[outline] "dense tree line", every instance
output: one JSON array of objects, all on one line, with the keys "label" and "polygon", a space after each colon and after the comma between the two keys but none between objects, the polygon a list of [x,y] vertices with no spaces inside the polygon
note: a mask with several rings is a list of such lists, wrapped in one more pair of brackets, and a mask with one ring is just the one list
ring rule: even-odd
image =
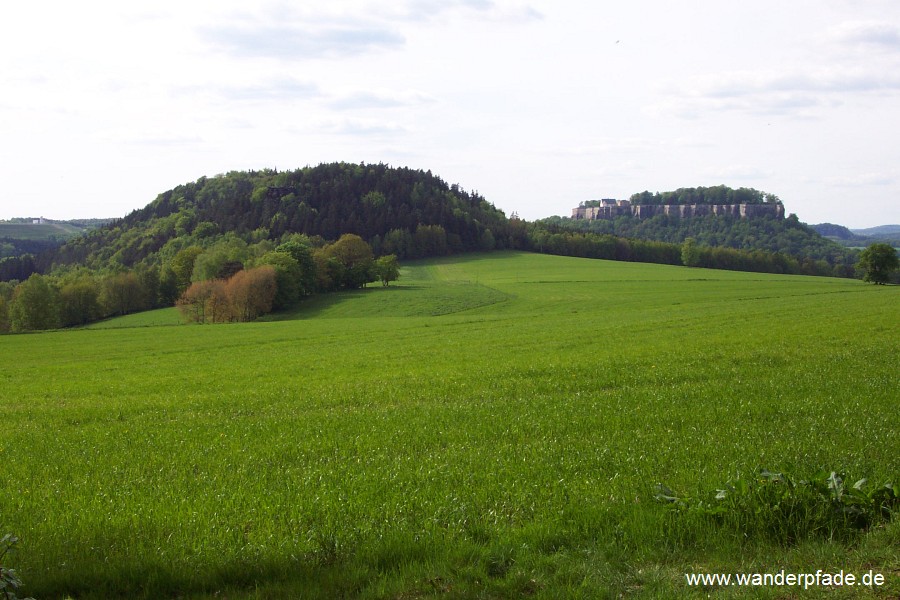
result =
[{"label": "dense tree line", "polygon": [[58,269],[51,275],[32,274],[23,282],[0,282],[0,331],[20,332],[82,325],[108,317],[177,304],[188,319],[200,322],[247,321],[273,310],[289,308],[311,294],[358,288],[377,280],[386,285],[400,277],[396,255],[385,255],[376,259],[370,245],[355,234],[345,234],[333,243],[297,234],[286,235],[279,244],[266,240],[251,245],[231,233],[199,239],[191,238],[180,241],[177,248],[167,248],[163,265],[141,264],[132,269],[95,273],[83,267]]},{"label": "dense tree line", "polygon": [[[818,272],[829,270],[830,275],[854,277],[854,266],[858,260],[858,252],[844,247],[823,237],[792,215],[785,219],[766,217],[743,218],[713,215],[685,218],[668,215],[658,215],[647,219],[624,216],[609,220],[591,220],[554,217],[537,222],[543,226],[590,233],[613,235],[627,238],[681,244],[688,238],[692,238],[701,246],[726,248],[751,253],[758,251],[789,256],[802,263],[819,263]],[[828,264],[827,270],[820,263]]]},{"label": "dense tree line", "polygon": [[624,238],[613,235],[569,230],[564,227],[537,223],[531,225],[528,231],[530,246],[535,251],[552,254],[601,259],[692,266],[718,269],[776,273],[855,277],[855,266],[841,266],[837,269],[826,262],[808,259],[800,260],[783,253],[758,250],[744,250],[703,245],[690,238],[681,243],[676,243]]},{"label": "dense tree line", "polygon": [[631,204],[660,205],[716,204],[748,204],[781,203],[780,199],[774,195],[751,188],[742,188],[734,189],[724,185],[708,187],[682,188],[672,191],[651,193],[647,191],[634,194],[630,197]]},{"label": "dense tree line", "polygon": [[62,244],[62,240],[32,240],[6,237],[0,238],[0,259],[20,256],[24,254],[38,254],[56,248]]}]

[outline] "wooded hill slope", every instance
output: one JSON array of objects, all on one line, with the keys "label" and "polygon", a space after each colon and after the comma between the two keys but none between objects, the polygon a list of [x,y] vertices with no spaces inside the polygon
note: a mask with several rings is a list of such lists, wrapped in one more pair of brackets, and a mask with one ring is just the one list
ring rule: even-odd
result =
[{"label": "wooded hill slope", "polygon": [[395,254],[402,259],[498,247],[518,247],[525,234],[515,234],[503,212],[475,192],[468,192],[456,185],[449,185],[429,171],[366,164],[332,163],[283,172],[273,170],[234,172],[183,184],[161,194],[146,207],[85,236],[69,242],[52,253],[40,258],[38,268],[45,272],[57,265],[77,264],[99,269],[111,263],[131,267],[145,261],[158,263],[158,253],[177,238],[201,239],[231,232],[249,242],[281,239],[285,233],[298,232],[332,241],[347,233],[357,234],[370,243],[377,254]]}]

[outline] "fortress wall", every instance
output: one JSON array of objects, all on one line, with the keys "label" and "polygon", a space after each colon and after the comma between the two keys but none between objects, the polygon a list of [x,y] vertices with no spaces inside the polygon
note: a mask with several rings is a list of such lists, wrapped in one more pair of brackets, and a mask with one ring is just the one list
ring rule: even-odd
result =
[{"label": "fortress wall", "polygon": [[628,215],[643,219],[659,215],[666,215],[684,218],[709,215],[726,216],[733,216],[743,218],[766,216],[773,216],[780,219],[784,217],[784,208],[782,204],[736,204],[722,205],[700,204],[676,205],[633,205],[622,204],[591,207],[579,207],[572,210],[572,219],[612,219],[618,216]]}]

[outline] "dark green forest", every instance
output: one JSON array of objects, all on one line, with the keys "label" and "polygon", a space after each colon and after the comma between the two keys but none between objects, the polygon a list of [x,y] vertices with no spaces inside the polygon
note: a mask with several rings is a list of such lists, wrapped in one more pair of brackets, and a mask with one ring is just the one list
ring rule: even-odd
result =
[{"label": "dark green forest", "polygon": [[654,205],[721,204],[748,204],[781,203],[780,199],[775,195],[750,188],[740,188],[734,189],[724,185],[708,187],[682,188],[672,191],[651,193],[647,191],[634,194],[630,197],[631,204]]},{"label": "dark green forest", "polygon": [[[231,232],[247,242],[281,239],[285,234],[298,232],[332,241],[347,233],[356,234],[372,244],[376,254],[396,254],[402,259],[479,249],[486,245],[489,237],[504,246],[510,233],[506,216],[478,194],[449,185],[429,172],[378,165],[335,163],[283,172],[271,170],[232,173],[185,184],[163,193],[149,205],[104,228],[66,244],[38,265],[43,270],[55,265],[84,264],[95,268],[111,263],[129,267],[145,261],[158,263],[165,258],[167,244],[180,237],[201,240]],[[423,226],[439,226],[444,233],[438,231],[415,234]]]},{"label": "dark green forest", "polygon": [[824,237],[792,215],[784,219],[765,217],[744,218],[712,215],[684,218],[668,215],[659,215],[646,219],[624,216],[608,220],[571,219],[564,217],[552,217],[538,221],[543,227],[675,244],[681,244],[690,237],[699,245],[712,248],[726,248],[748,252],[762,252],[786,255],[807,266],[806,271],[816,274],[854,277],[854,266],[858,260],[858,253]]}]

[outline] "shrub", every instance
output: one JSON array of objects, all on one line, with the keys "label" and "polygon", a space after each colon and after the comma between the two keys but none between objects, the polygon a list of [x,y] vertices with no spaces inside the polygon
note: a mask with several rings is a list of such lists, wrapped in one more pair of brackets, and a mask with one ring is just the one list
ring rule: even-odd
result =
[{"label": "shrub", "polygon": [[854,531],[865,529],[875,524],[889,519],[900,506],[900,492],[892,483],[869,489],[866,479],[860,479],[853,486],[847,487],[842,474],[823,472],[808,480],[796,480],[784,474],[763,470],[754,478],[737,478],[730,480],[713,494],[695,498],[680,496],[663,484],[657,484],[655,499],[667,504],[677,513],[693,514],[722,526],[732,528],[748,537],[756,536],[769,538],[781,543],[790,543],[813,537],[846,537]]},{"label": "shrub", "polygon": [[[5,600],[17,600],[17,593],[23,585],[15,570],[4,565],[7,556],[10,550],[13,550],[18,541],[17,537],[11,534],[6,534],[0,541],[0,596]],[[34,600],[29,597],[22,600]]]}]

